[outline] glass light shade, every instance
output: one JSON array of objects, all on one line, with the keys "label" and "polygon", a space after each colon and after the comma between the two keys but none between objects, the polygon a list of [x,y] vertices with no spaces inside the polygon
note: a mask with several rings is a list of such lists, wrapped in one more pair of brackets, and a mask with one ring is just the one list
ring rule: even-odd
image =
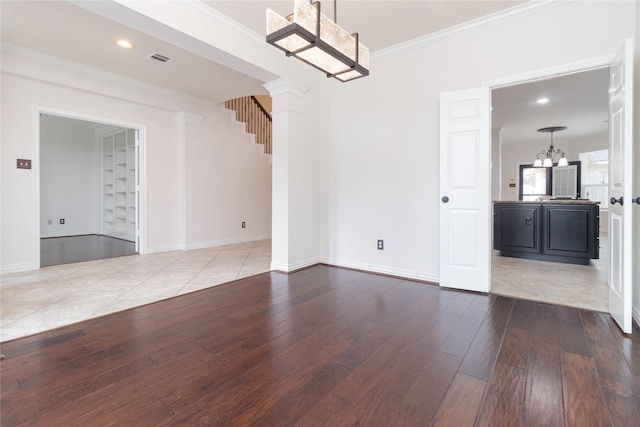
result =
[{"label": "glass light shade", "polygon": [[543,166],[546,167],[552,167],[553,165],[552,160],[548,157],[544,159]]},{"label": "glass light shade", "polygon": [[568,166],[568,161],[565,157],[561,157],[558,162],[558,166]]},{"label": "glass light shade", "polygon": [[534,163],[533,166],[536,167],[542,167],[542,161],[538,158],[537,158]]},{"label": "glass light shade", "polygon": [[271,10],[267,10],[267,42],[275,45],[290,55],[294,56],[327,73],[327,77],[335,77],[343,82],[368,75],[369,59],[369,49],[358,42],[357,34],[351,35],[319,11],[319,2],[312,3],[308,0],[294,0],[294,12],[285,19],[281,17]]}]

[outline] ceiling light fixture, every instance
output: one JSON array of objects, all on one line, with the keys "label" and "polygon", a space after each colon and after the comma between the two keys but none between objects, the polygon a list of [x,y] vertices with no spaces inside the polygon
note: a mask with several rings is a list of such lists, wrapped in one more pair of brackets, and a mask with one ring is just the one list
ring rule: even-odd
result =
[{"label": "ceiling light fixture", "polygon": [[543,150],[536,155],[536,159],[533,165],[535,167],[553,167],[553,162],[558,155],[561,156],[558,162],[557,166],[567,166],[568,162],[565,157],[565,153],[560,149],[554,149],[553,140],[553,133],[558,131],[562,131],[568,128],[564,126],[556,126],[552,127],[548,127],[539,129],[536,131],[540,132],[551,133],[551,142],[550,146],[548,150]]},{"label": "ceiling light fixture", "polygon": [[133,49],[135,46],[130,42],[124,39],[120,39],[115,41],[116,45],[124,49]]},{"label": "ceiling light fixture", "polygon": [[546,97],[542,97],[536,100],[537,105],[538,104],[545,104],[549,102],[550,100],[551,99]]},{"label": "ceiling light fixture", "polygon": [[295,0],[293,13],[284,18],[269,9],[266,14],[267,28],[266,41],[284,51],[287,56],[293,56],[326,73],[328,77],[333,77],[344,82],[369,75],[369,49],[359,43],[358,33],[350,34],[337,25],[337,0],[334,0],[334,22],[320,12],[320,2],[308,0]]}]

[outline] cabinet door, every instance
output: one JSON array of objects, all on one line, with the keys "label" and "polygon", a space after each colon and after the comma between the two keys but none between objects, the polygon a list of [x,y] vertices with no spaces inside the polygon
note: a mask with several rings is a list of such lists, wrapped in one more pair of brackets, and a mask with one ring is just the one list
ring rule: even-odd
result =
[{"label": "cabinet door", "polygon": [[494,204],[494,249],[505,251],[515,251],[523,253],[540,253],[540,229],[539,227],[540,205]]},{"label": "cabinet door", "polygon": [[598,206],[590,206],[548,205],[542,207],[543,215],[543,254],[584,258],[597,258],[598,252]]}]

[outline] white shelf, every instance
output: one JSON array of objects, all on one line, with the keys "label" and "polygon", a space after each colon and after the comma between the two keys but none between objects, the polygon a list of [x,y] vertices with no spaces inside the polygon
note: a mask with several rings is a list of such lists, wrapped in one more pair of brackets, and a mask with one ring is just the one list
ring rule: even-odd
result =
[{"label": "white shelf", "polygon": [[136,163],[135,130],[129,129],[115,132],[101,137],[102,180],[102,233],[129,240],[135,240],[137,227],[136,202]]}]

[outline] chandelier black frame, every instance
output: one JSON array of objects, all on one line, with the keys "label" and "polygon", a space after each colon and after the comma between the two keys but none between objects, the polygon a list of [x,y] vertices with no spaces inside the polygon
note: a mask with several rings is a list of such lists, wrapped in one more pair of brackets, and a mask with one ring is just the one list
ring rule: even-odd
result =
[{"label": "chandelier black frame", "polygon": [[[266,42],[284,51],[287,56],[292,56],[304,62],[325,73],[327,77],[332,77],[344,82],[353,80],[370,75],[369,71],[363,64],[359,63],[360,50],[359,37],[358,32],[350,34],[354,38],[355,48],[355,58],[349,57],[321,38],[321,8],[319,0],[310,3],[316,10],[315,33],[310,31],[299,24],[293,21],[293,13],[286,18],[291,23],[285,27],[266,35]],[[299,54],[313,48],[317,48],[346,66],[342,71],[333,73],[309,61]],[[292,36],[297,36],[310,43],[299,49],[291,51],[284,47],[278,44],[278,42]],[[336,1],[334,0],[334,23],[337,28],[336,16]],[[353,73],[347,77],[347,73]]]}]

